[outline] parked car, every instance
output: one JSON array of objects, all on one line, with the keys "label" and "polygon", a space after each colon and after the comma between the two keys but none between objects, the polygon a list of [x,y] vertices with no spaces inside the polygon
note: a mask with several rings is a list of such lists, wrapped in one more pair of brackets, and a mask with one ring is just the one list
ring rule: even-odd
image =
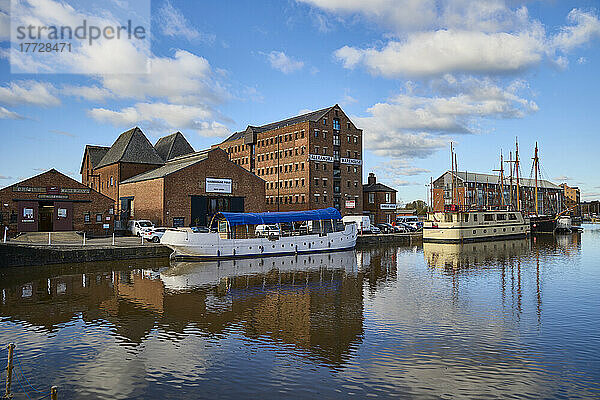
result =
[{"label": "parked car", "polygon": [[149,228],[143,231],[143,238],[147,240],[155,243],[159,243],[161,238],[164,234],[166,232],[167,228],[161,227],[159,228]]},{"label": "parked car", "polygon": [[130,220],[128,223],[128,229],[131,233],[132,235],[139,236],[143,233],[143,231],[148,229],[149,228],[154,228],[154,224],[151,221],[147,220]]},{"label": "parked car", "polygon": [[376,225],[383,233],[392,233],[394,232],[394,228],[391,224],[387,223],[381,223]]},{"label": "parked car", "polygon": [[275,224],[272,225],[262,224],[257,226],[255,229],[255,235],[259,237],[273,237],[271,238],[279,237],[281,234],[279,226]]},{"label": "parked car", "polygon": [[207,227],[203,226],[195,226],[191,228],[194,233],[209,233],[210,231]]},{"label": "parked car", "polygon": [[404,228],[405,232],[413,232],[417,230],[417,228],[412,225],[408,223],[397,222],[397,226],[400,226]]},{"label": "parked car", "polygon": [[378,234],[382,232],[381,231],[377,226],[371,225],[370,229],[370,233],[374,234]]},{"label": "parked car", "polygon": [[394,227],[394,232],[399,233],[405,233],[409,231],[410,231],[404,224],[400,223],[396,223],[396,224]]}]

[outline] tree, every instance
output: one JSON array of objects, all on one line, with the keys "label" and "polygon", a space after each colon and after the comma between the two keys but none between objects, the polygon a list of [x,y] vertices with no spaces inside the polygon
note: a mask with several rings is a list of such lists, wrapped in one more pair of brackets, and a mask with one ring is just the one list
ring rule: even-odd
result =
[{"label": "tree", "polygon": [[417,215],[426,215],[428,206],[424,201],[420,200],[417,200],[406,204],[405,209],[413,209],[417,211]]}]

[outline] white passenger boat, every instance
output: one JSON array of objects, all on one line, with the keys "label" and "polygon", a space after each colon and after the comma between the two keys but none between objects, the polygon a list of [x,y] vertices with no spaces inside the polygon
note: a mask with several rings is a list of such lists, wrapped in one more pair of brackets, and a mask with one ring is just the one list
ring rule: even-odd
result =
[{"label": "white passenger boat", "polygon": [[[160,242],[174,250],[173,256],[177,258],[189,258],[212,259],[256,257],[348,250],[355,247],[357,235],[356,224],[344,224],[341,220],[341,215],[335,207],[325,209],[291,212],[255,213],[241,213],[221,212],[214,215],[210,225],[215,230],[207,233],[195,231],[191,228],[167,230]],[[265,225],[273,227],[277,229],[265,229]]]},{"label": "white passenger boat", "polygon": [[567,215],[563,215],[563,216],[558,217],[556,221],[556,231],[567,232],[571,232],[572,230],[572,219],[571,217]]},{"label": "white passenger boat", "polygon": [[454,205],[447,206],[444,212],[437,212],[429,213],[428,218],[423,227],[423,242],[431,242],[449,243],[522,238],[530,234],[530,221],[519,211],[474,209],[467,209]]}]

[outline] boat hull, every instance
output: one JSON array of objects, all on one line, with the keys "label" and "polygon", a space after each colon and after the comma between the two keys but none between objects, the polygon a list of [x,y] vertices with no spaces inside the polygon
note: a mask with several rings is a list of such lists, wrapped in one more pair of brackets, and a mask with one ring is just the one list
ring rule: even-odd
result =
[{"label": "boat hull", "polygon": [[356,244],[357,232],[354,224],[348,224],[344,231],[327,233],[322,235],[317,234],[267,238],[231,239],[221,239],[218,233],[194,233],[190,230],[168,231],[161,239],[161,243],[174,250],[172,257],[179,259],[199,259],[208,260],[241,258],[264,257],[350,250],[354,248]]},{"label": "boat hull", "polygon": [[556,219],[552,216],[530,216],[531,232],[534,233],[553,233],[556,229],[557,225],[556,224]]}]

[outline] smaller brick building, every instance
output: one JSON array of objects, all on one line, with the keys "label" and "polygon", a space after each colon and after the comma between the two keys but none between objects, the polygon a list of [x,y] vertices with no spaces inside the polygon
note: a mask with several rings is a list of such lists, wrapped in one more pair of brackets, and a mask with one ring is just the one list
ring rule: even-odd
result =
[{"label": "smaller brick building", "polygon": [[195,226],[207,226],[213,214],[220,211],[247,212],[259,212],[265,210],[265,181],[230,160],[226,152],[218,148],[206,150],[169,159],[163,166],[122,181],[119,186],[120,209],[129,214],[125,217],[132,219],[149,219],[157,225],[172,227]]},{"label": "smaller brick building", "polygon": [[363,185],[363,214],[369,216],[372,224],[387,223],[395,223],[396,213],[396,190],[392,188],[377,182],[374,173],[369,173],[367,184]]},{"label": "smaller brick building", "polygon": [[11,235],[21,232],[54,231],[83,231],[91,235],[101,235],[112,232],[114,220],[114,202],[110,198],[63,174],[54,169],[4,188],[0,190],[0,226],[2,235],[7,225]]}]

